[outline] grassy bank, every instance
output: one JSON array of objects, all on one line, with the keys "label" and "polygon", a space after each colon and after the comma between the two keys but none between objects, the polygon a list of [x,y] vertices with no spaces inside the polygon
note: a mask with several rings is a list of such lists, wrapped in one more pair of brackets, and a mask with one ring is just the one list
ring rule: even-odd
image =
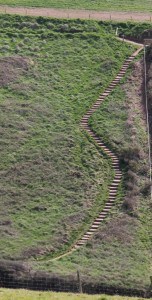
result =
[{"label": "grassy bank", "polygon": [[[68,293],[62,293],[42,292],[35,292],[24,290],[14,290],[0,289],[1,300],[10,300],[10,296],[12,300],[21,300],[19,299],[26,300],[51,300],[68,300],[66,299],[73,300],[136,300],[139,298],[133,297],[125,297],[117,296],[97,295],[74,294]],[[141,298],[140,298],[141,300],[143,299]]]},{"label": "grassy bank", "polygon": [[[124,150],[133,140],[140,144],[140,152],[144,154],[136,162],[137,172],[133,175],[136,179],[136,206],[129,208],[120,206],[128,188],[125,184],[127,180],[120,186],[116,205],[93,239],[83,248],[60,261],[51,261],[52,257],[65,251],[88,227],[92,220],[102,208],[108,194],[108,187],[114,175],[111,166],[111,162],[103,153],[99,153],[94,144],[80,128],[80,121],[83,115],[115,76],[125,60],[135,50],[134,46],[117,41],[113,34],[113,27],[108,23],[99,23],[91,21],[52,20],[40,18],[1,16],[0,60],[1,68],[0,84],[1,88],[1,121],[2,135],[1,166],[2,172],[1,181],[3,198],[1,202],[0,219],[0,256],[4,259],[28,261],[31,268],[61,275],[74,275],[79,267],[84,282],[90,282],[124,288],[148,289],[149,283],[150,244],[149,239],[149,203],[148,192],[144,197],[139,188],[139,181],[143,187],[147,176],[147,161],[145,123],[141,121],[144,115],[140,108],[130,106],[133,92],[135,100],[141,87],[141,82],[130,78],[127,87],[120,85],[100,109],[89,121],[92,127],[121,157],[125,154]],[[130,114],[134,116],[128,123],[129,130],[126,130],[126,123]],[[130,88],[130,82],[133,82],[131,98],[127,92]],[[127,174],[126,161],[122,160],[122,166]],[[145,174],[139,174],[144,166]],[[136,90],[134,83],[138,82]]]},{"label": "grassy bank", "polygon": [[[122,168],[124,171],[124,181],[119,190],[117,198],[117,202],[106,221],[106,224],[102,225],[92,241],[89,242],[86,247],[68,257],[56,262],[50,261],[45,263],[45,269],[55,272],[56,268],[61,274],[65,273],[69,276],[69,271],[74,274],[78,265],[83,277],[84,283],[92,279],[96,283],[104,282],[105,284],[109,283],[115,286],[132,288],[135,287],[139,289],[150,285],[149,272],[151,256],[150,250],[151,248],[150,231],[150,205],[148,177],[148,164],[147,141],[146,127],[142,94],[142,62],[136,62],[129,71],[121,83],[109,97],[105,101],[98,111],[89,120],[90,124],[94,130],[110,148],[114,150],[120,158]],[[42,269],[39,263],[39,268]]]},{"label": "grassy bank", "polygon": [[74,1],[70,0],[57,0],[59,1],[49,0],[43,1],[37,0],[9,0],[3,1],[5,0],[0,0],[0,5],[22,6],[37,7],[67,8],[80,9],[98,10],[103,11],[127,11],[150,12],[152,11],[151,2],[150,0],[145,0],[144,2],[141,0],[135,0],[133,1],[129,0],[125,1],[117,0],[118,1],[113,0],[109,1],[99,0],[95,1],[79,0]]},{"label": "grassy bank", "polygon": [[88,22],[65,24],[61,21],[47,21],[42,25],[29,18],[11,17],[2,18],[1,41],[1,104],[2,140],[1,162],[2,174],[1,178],[3,197],[1,204],[1,244],[0,249],[2,258],[24,259],[50,253],[54,254],[67,248],[85,229],[103,205],[108,193],[108,186],[113,177],[110,161],[101,155],[80,129],[79,123],[84,113],[96,99],[100,91],[104,89],[115,75],[126,57],[133,51],[133,47],[119,42],[111,35],[106,35],[105,29],[94,22]]}]

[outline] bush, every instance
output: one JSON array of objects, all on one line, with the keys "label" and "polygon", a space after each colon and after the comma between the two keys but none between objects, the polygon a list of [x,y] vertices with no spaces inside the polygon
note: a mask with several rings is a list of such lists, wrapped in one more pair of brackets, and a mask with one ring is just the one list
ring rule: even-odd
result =
[{"label": "bush", "polygon": [[130,170],[127,172],[127,178],[132,180],[132,182],[136,183],[138,179],[138,177],[135,172],[134,172]]},{"label": "bush", "polygon": [[63,32],[67,32],[69,29],[69,25],[68,24],[64,24],[60,26],[59,31]]},{"label": "bush", "polygon": [[30,25],[30,28],[34,30],[39,29],[39,25],[40,24],[34,23]]},{"label": "bush", "polygon": [[137,145],[130,146],[129,144],[129,146],[123,149],[122,150],[121,154],[122,158],[126,161],[133,160],[138,160],[140,158],[141,154],[141,152],[140,154],[141,150],[139,146]]},{"label": "bush", "polygon": [[26,38],[25,36],[24,41],[26,43],[30,42],[30,40],[27,36]]},{"label": "bush", "polygon": [[9,45],[4,45],[1,49],[2,52],[5,52],[9,50],[10,49]]},{"label": "bush", "polygon": [[18,45],[18,47],[23,47],[24,45],[23,41],[22,43],[21,41]]},{"label": "bush", "polygon": [[144,196],[149,196],[150,194],[151,184],[149,180],[147,180],[141,188],[140,191]]},{"label": "bush", "polygon": [[130,197],[126,196],[123,202],[122,206],[125,211],[129,214],[133,216],[137,217],[136,206],[137,208],[137,198],[132,196],[133,197]]},{"label": "bush", "polygon": [[53,24],[49,22],[47,25],[47,28],[53,30],[55,28],[54,24]]}]

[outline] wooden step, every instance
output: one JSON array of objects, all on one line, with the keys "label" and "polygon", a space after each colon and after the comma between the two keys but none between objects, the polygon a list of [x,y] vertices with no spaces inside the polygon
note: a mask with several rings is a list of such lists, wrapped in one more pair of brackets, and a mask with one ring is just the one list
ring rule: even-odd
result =
[{"label": "wooden step", "polygon": [[84,245],[85,244],[85,240],[84,242],[80,241],[78,241],[76,245]]},{"label": "wooden step", "polygon": [[100,217],[99,217],[95,220],[101,222],[104,220],[104,219]]},{"label": "wooden step", "polygon": [[92,224],[91,229],[94,228],[98,228],[100,226],[93,223],[93,226]]},{"label": "wooden step", "polygon": [[97,225],[99,226],[101,223],[100,221],[96,221],[92,224]]},{"label": "wooden step", "polygon": [[97,229],[98,228],[90,228],[90,232],[95,232]]},{"label": "wooden step", "polygon": [[90,229],[86,234],[91,236],[91,235],[94,233],[90,232]]}]

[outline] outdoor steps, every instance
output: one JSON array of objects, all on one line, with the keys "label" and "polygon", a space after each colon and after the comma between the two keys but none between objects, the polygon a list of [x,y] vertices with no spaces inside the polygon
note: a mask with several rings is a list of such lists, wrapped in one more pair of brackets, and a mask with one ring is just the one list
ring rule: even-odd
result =
[{"label": "outdoor steps", "polygon": [[94,140],[97,144],[100,147],[104,150],[107,155],[111,158],[113,170],[115,171],[115,175],[113,180],[109,187],[109,194],[107,198],[108,198],[103,209],[95,219],[88,230],[83,235],[75,244],[69,253],[85,245],[86,243],[93,235],[98,229],[100,225],[104,220],[114,204],[116,200],[117,190],[118,192],[118,187],[122,179],[122,173],[120,169],[118,157],[109,149],[108,148],[100,138],[93,132],[88,123],[88,121],[91,116],[100,106],[107,96],[109,96],[114,89],[123,77],[127,70],[130,64],[139,52],[140,51],[136,51],[135,53],[125,60],[124,64],[121,67],[119,72],[115,78],[98,98],[97,100],[83,117],[81,121],[81,125],[88,133]]}]

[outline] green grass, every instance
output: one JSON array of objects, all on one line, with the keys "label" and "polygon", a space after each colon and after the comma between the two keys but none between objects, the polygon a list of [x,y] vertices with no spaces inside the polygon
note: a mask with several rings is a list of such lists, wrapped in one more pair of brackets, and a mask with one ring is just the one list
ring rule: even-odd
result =
[{"label": "green grass", "polygon": [[[104,153],[100,153],[94,144],[80,128],[80,121],[83,115],[115,76],[126,58],[135,50],[134,46],[120,42],[112,35],[113,27],[108,23],[99,23],[91,21],[67,21],[38,18],[36,24],[36,19],[28,17],[1,16],[0,60],[1,70],[0,82],[2,86],[0,103],[2,136],[1,161],[2,177],[1,175],[2,195],[0,218],[0,255],[2,259],[21,260],[28,261],[31,267],[36,269],[64,275],[75,275],[78,267],[84,281],[124,288],[146,289],[149,285],[149,264],[150,260],[149,245],[149,199],[140,195],[136,215],[127,214],[121,206],[121,201],[127,191],[123,183],[119,188],[116,205],[93,239],[83,248],[69,256],[59,261],[51,261],[52,257],[64,252],[88,227],[92,220],[102,208],[107,197],[108,187],[114,175],[109,161]],[[131,141],[126,128],[126,122],[130,113],[126,106],[128,86],[124,92],[119,86],[101,108],[93,116],[90,121],[95,131],[120,155]],[[141,142],[141,150],[145,152],[146,146],[145,125],[141,121],[140,111],[133,110],[135,125],[137,129],[136,140]],[[141,178],[137,173],[138,180],[143,184],[148,173]],[[148,164],[139,162],[139,169]],[[14,64],[14,56],[17,60]]]},{"label": "green grass", "polygon": [[[1,300],[21,300],[19,299],[26,300],[39,300],[37,299],[44,300],[68,300],[66,299],[75,300],[136,300],[139,298],[133,297],[125,297],[117,296],[97,295],[76,294],[68,293],[62,293],[42,292],[36,292],[24,290],[18,290],[4,289],[0,289]],[[140,298],[141,300],[144,298]]]},{"label": "green grass", "polygon": [[128,1],[120,0],[116,0],[118,1],[113,0],[109,1],[99,0],[94,1],[80,0],[73,1],[71,0],[57,0],[59,1],[51,0],[9,0],[3,1],[5,0],[0,0],[0,4],[3,5],[19,6],[40,7],[64,8],[83,9],[95,10],[106,11],[131,11],[146,12],[150,12],[152,11],[151,0],[144,0],[146,1],[140,0],[126,0]]},{"label": "green grass", "polygon": [[[125,58],[133,51],[133,47],[120,43],[110,35],[106,36],[104,30],[94,22],[87,22],[81,25],[71,22],[71,28],[75,25],[77,30],[84,29],[83,33],[70,34],[66,33],[56,33],[46,28],[47,24],[40,26],[37,30],[33,30],[26,25],[23,29],[19,29],[21,22],[17,16],[11,23],[2,18],[6,28],[1,30],[1,58],[17,55],[27,58],[28,71],[24,70],[23,74],[18,75],[15,67],[10,73],[14,72],[14,79],[2,87],[1,92],[1,114],[2,134],[1,167],[3,174],[1,180],[3,196],[1,203],[1,243],[0,250],[2,258],[11,258],[18,259],[34,257],[48,252],[53,254],[66,249],[88,226],[94,217],[102,208],[108,193],[108,186],[113,177],[110,162],[104,155],[100,155],[96,148],[88,139],[85,133],[81,131],[79,123],[83,115],[96,99],[99,94],[115,75]],[[63,28],[62,21],[50,25],[58,30]],[[105,72],[105,63],[110,58],[107,68]],[[92,28],[100,32],[89,33]]]},{"label": "green grass", "polygon": [[[132,288],[135,287],[139,289],[150,285],[149,274],[149,269],[151,256],[150,251],[150,198],[142,195],[141,192],[147,178],[147,162],[148,162],[146,126],[143,120],[143,112],[140,107],[138,95],[136,91],[140,89],[141,82],[135,85],[134,82],[138,82],[139,78],[134,78],[132,84],[127,79],[130,74],[131,70],[124,80],[106,100],[99,109],[90,119],[90,124],[94,130],[105,142],[112,149],[122,158],[125,149],[130,149],[130,147],[139,147],[142,155],[132,170],[136,176],[137,184],[133,183],[133,189],[138,189],[138,197],[133,194],[130,194],[133,201],[133,211],[127,213],[121,206],[122,199],[126,193],[126,183],[128,168],[130,169],[132,160],[128,162],[130,166],[122,161],[122,166],[125,172],[124,183],[119,189],[117,204],[116,204],[107,220],[106,225],[102,225],[100,230],[93,240],[88,243],[86,247],[68,257],[63,258],[61,261],[49,261],[45,263],[45,270],[53,271],[58,270],[59,273],[68,275],[72,272],[74,276],[75,271],[78,266],[83,276],[84,281],[94,280],[97,283],[103,282],[115,286]],[[38,266],[36,263],[36,267],[44,270],[44,261]],[[105,66],[108,68],[108,64]]]}]

